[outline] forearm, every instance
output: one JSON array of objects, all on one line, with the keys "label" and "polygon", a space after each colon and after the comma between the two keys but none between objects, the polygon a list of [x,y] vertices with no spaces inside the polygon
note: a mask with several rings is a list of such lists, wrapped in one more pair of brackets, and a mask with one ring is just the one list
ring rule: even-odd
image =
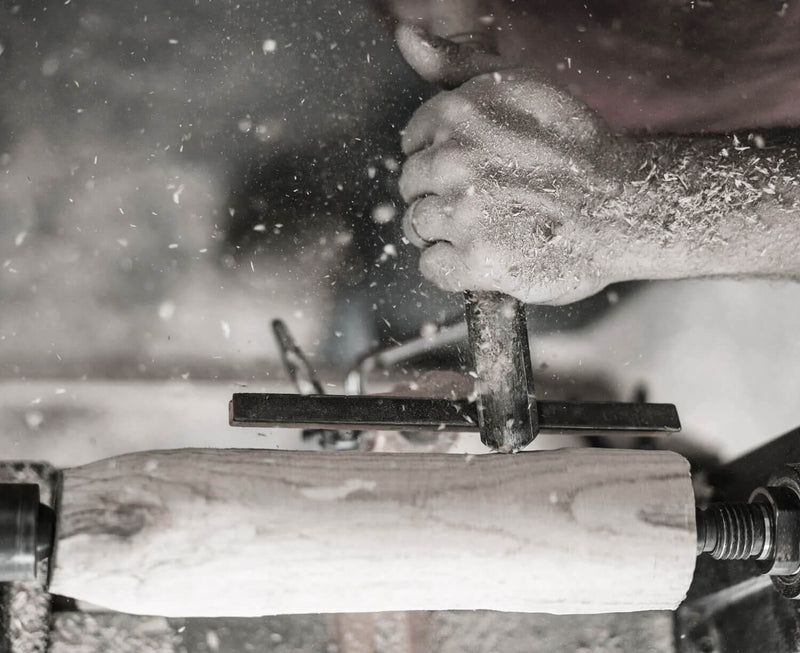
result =
[{"label": "forearm", "polygon": [[605,247],[614,266],[613,275],[619,279],[704,277],[709,276],[758,276],[800,278],[800,132],[767,133],[761,146],[740,136],[675,137],[641,140],[634,144],[640,168],[614,192],[588,203],[588,217],[611,228],[602,230],[611,235]]}]

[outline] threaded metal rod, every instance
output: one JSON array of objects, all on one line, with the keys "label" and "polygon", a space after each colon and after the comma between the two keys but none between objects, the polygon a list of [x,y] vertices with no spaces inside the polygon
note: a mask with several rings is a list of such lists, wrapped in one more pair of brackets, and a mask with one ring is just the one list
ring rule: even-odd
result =
[{"label": "threaded metal rod", "polygon": [[764,503],[722,503],[711,505],[704,509],[697,509],[696,516],[698,543],[697,549],[698,555],[708,551],[715,559],[728,560],[743,560],[751,558],[762,560],[770,558],[773,554],[774,546],[775,520],[770,506]]}]

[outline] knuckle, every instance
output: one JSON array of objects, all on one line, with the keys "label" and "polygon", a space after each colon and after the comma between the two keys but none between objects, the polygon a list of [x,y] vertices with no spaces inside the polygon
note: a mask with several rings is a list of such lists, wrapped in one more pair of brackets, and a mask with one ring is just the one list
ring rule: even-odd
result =
[{"label": "knuckle", "polygon": [[462,260],[467,270],[474,271],[481,269],[491,257],[490,252],[490,248],[486,242],[480,242],[473,238],[463,249],[462,254]]},{"label": "knuckle", "polygon": [[476,111],[476,103],[469,95],[459,88],[458,90],[449,92],[442,100],[439,113],[442,120],[452,124],[460,122],[470,117]]},{"label": "knuckle", "polygon": [[595,114],[586,106],[574,98],[554,88],[543,85],[540,90],[537,103],[539,122],[553,130],[559,137],[575,142],[593,138],[598,132],[600,123]]},{"label": "knuckle", "polygon": [[429,172],[432,178],[447,185],[460,184],[467,181],[472,175],[472,167],[464,147],[453,140],[448,140],[436,148],[431,154]]},{"label": "knuckle", "polygon": [[502,79],[502,77],[499,73],[493,72],[485,72],[480,74],[479,74],[469,80],[463,87],[466,90],[471,90],[475,89],[485,93],[485,86],[496,86],[498,79]]},{"label": "knuckle", "polygon": [[450,214],[453,223],[463,235],[465,240],[473,234],[473,230],[479,226],[482,210],[480,204],[474,200],[474,194],[472,195],[463,195],[455,201],[450,204]]}]

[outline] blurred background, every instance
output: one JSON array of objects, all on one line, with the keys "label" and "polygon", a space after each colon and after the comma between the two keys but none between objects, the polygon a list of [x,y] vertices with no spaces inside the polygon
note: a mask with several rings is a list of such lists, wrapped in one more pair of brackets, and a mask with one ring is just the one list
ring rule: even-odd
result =
[{"label": "blurred background", "polygon": [[[0,374],[4,380],[2,430],[11,457],[42,457],[58,464],[73,464],[132,449],[221,442],[233,446],[268,446],[271,439],[225,427],[225,405],[230,388],[285,384],[268,323],[282,317],[327,383],[340,385],[346,369],[365,353],[431,330],[460,316],[460,297],[439,291],[418,275],[416,250],[404,242],[399,225],[403,209],[395,188],[401,162],[397,135],[414,110],[437,90],[417,79],[394,47],[390,22],[376,2],[135,2],[3,2],[0,24]],[[580,398],[630,398],[644,388],[649,399],[677,403],[688,435],[727,458],[800,423],[798,367],[799,287],[785,282],[711,282],[628,284],[571,307],[530,309],[532,345],[542,393]],[[168,385],[158,410],[176,406],[174,416],[138,408],[158,382]],[[89,412],[101,426],[91,437],[70,426]],[[111,423],[98,417],[115,400],[126,408]],[[457,351],[432,362],[454,368],[465,362]]]},{"label": "blurred background", "polygon": [[[188,446],[311,448],[297,433],[227,427],[227,400],[236,389],[291,391],[268,325],[275,317],[284,319],[331,392],[340,390],[347,369],[369,351],[427,333],[461,316],[461,297],[440,292],[418,275],[416,251],[402,239],[396,183],[400,167],[399,132],[414,110],[437,90],[417,79],[394,48],[391,23],[371,0],[346,2],[47,0],[0,5],[0,436],[5,459],[43,459],[64,467],[130,451]],[[530,307],[531,351],[542,396],[570,399],[646,399],[677,404],[685,430],[673,443],[729,459],[800,424],[800,285],[780,282],[698,281],[624,284],[571,307]],[[409,381],[427,367],[465,368],[464,351],[457,347],[372,381],[376,390]],[[198,635],[193,650],[238,650],[211,638]],[[475,435],[445,447],[482,452]],[[530,650],[530,627],[515,622],[506,629],[528,628],[519,650]],[[534,446],[564,444],[541,437]],[[452,615],[447,629],[464,631]]]}]

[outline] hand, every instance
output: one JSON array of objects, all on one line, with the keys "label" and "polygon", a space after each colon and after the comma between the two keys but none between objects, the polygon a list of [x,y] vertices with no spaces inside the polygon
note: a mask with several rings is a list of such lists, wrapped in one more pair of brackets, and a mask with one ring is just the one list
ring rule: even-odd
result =
[{"label": "hand", "polygon": [[[591,209],[621,193],[622,182],[629,180],[638,163],[634,144],[613,136],[593,112],[563,92],[541,82],[541,77],[528,68],[480,74],[454,90],[441,93],[418,109],[403,133],[402,146],[407,158],[400,181],[400,190],[409,207],[404,220],[407,238],[424,247],[420,264],[423,275],[447,290],[498,290],[532,303],[568,303],[588,296],[617,279],[620,272],[609,220],[593,220]],[[502,64],[497,57],[456,46],[414,28],[399,27],[397,41],[408,62],[428,80],[444,79],[454,83],[468,72],[472,60],[479,71]]]}]

